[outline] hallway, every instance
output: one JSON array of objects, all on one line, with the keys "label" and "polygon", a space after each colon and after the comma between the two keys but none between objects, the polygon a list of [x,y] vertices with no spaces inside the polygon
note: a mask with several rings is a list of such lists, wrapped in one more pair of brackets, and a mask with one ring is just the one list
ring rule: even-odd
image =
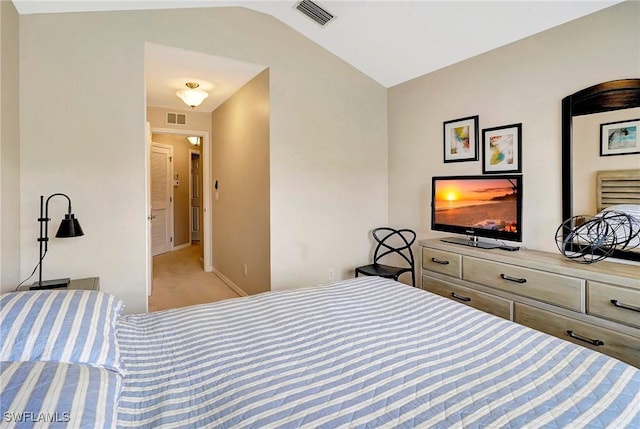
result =
[{"label": "hallway", "polygon": [[229,287],[217,276],[213,273],[203,271],[200,259],[201,249],[200,245],[193,245],[186,248],[171,252],[164,253],[153,258],[153,286],[152,293],[149,299],[149,312],[182,307],[240,297],[239,295]]}]

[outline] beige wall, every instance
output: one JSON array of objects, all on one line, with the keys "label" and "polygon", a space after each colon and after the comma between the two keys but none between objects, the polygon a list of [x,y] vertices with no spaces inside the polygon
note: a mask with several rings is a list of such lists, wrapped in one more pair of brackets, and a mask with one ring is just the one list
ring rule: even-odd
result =
[{"label": "beige wall", "polygon": [[[173,242],[174,246],[181,246],[191,243],[190,218],[191,214],[190,201],[190,178],[191,150],[200,152],[199,148],[192,145],[187,141],[185,136],[166,134],[152,134],[152,142],[170,145],[173,149],[173,174],[172,178],[179,177],[179,185],[173,187],[174,196],[174,211],[173,215],[174,225],[174,238]],[[203,176],[200,173],[200,182]],[[199,185],[202,190],[202,183]]]},{"label": "beige wall", "polygon": [[[270,79],[270,185],[271,289],[276,290],[327,281],[329,269],[334,268],[338,278],[353,276],[352,268],[367,261],[370,249],[368,230],[385,223],[414,227],[421,237],[437,236],[429,230],[428,207],[431,175],[481,173],[481,162],[446,164],[442,162],[442,121],[478,114],[481,128],[523,122],[525,190],[524,245],[555,252],[554,230],[561,221],[560,102],[563,97],[585,87],[606,80],[638,76],[638,2],[627,2],[386,90],[377,83],[275,19],[243,8],[222,8],[124,12],[34,15],[20,16],[20,220],[11,221],[11,228],[20,229],[20,275],[29,274],[37,258],[37,215],[39,194],[69,193],[87,235],[73,240],[53,240],[44,266],[48,277],[100,275],[102,288],[126,300],[128,313],[146,311],[146,255],[144,42],[151,42],[269,66]],[[53,215],[60,218],[65,210],[56,204]]]},{"label": "beige wall", "polygon": [[[0,157],[0,292],[12,291],[20,281],[20,170],[19,85],[19,17],[11,1],[0,1]],[[38,211],[30,213],[30,221],[37,224]],[[25,238],[35,242],[38,235],[32,235]],[[37,258],[29,261],[32,266],[37,262]]]},{"label": "beige wall", "polygon": [[386,89],[273,17],[241,8],[213,8],[123,12],[28,15],[20,17],[21,162],[22,194],[21,215],[21,274],[29,272],[37,258],[37,222],[33,221],[40,193],[64,192],[70,195],[86,236],[72,240],[53,240],[45,264],[47,277],[100,275],[102,289],[124,299],[129,313],[146,311],[146,231],[144,43],[149,42],[260,64],[270,67],[270,185],[271,289],[280,289],[328,281],[328,269],[334,268],[338,277],[352,276],[352,267],[367,260],[370,246],[367,234],[372,227],[387,223],[387,142]]},{"label": "beige wall", "polygon": [[[214,268],[250,295],[270,290],[271,279],[270,260],[270,216],[269,121],[269,70],[264,70],[212,113],[212,182],[218,182],[217,198],[213,198],[213,256]],[[244,264],[248,274],[244,275]]]},{"label": "beige wall", "polygon": [[479,114],[480,129],[522,122],[524,187],[523,246],[556,252],[555,231],[561,220],[561,98],[589,86],[603,81],[640,76],[640,2],[624,3],[544,32],[389,89],[389,211],[390,223],[415,228],[421,237],[438,237],[444,235],[430,231],[430,199],[431,177],[435,175],[482,174],[482,161],[443,164],[442,126],[444,121]]}]

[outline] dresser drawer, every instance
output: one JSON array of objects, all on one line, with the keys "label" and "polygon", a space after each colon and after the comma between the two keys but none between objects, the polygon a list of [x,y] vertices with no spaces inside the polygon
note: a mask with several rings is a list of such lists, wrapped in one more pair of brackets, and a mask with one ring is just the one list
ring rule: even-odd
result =
[{"label": "dresser drawer", "polygon": [[463,279],[472,282],[478,283],[520,295],[539,300],[580,312],[584,311],[583,302],[585,284],[584,280],[566,276],[480,259],[463,256]]},{"label": "dresser drawer", "polygon": [[439,273],[454,277],[460,279],[462,274],[461,268],[462,266],[462,256],[449,252],[431,249],[423,248],[422,253],[422,267],[423,269]]},{"label": "dresser drawer", "polygon": [[511,320],[512,301],[486,293],[425,276],[422,277],[422,287],[423,289],[464,304],[508,320]]},{"label": "dresser drawer", "polygon": [[636,290],[628,289],[616,286],[590,281],[587,286],[587,313],[640,328],[640,291]]},{"label": "dresser drawer", "polygon": [[516,322],[555,336],[606,354],[640,368],[640,339],[584,322],[520,303],[515,303],[514,318]]}]

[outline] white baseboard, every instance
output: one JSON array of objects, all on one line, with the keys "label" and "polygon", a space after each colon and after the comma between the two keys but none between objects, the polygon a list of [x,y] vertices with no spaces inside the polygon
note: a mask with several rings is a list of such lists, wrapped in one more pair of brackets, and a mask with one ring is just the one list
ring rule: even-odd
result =
[{"label": "white baseboard", "polygon": [[191,246],[191,245],[190,241],[189,243],[183,244],[184,245],[174,246],[172,249],[172,251],[175,251],[183,249]]},{"label": "white baseboard", "polygon": [[239,295],[242,296],[248,296],[248,294],[238,286],[225,276],[216,269],[214,267],[213,272],[214,274],[219,277],[222,281]]}]

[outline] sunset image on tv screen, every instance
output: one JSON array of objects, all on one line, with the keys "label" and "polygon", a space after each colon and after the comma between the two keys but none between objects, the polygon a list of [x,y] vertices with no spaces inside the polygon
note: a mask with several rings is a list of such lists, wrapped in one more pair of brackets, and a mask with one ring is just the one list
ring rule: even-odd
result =
[{"label": "sunset image on tv screen", "polygon": [[435,182],[435,223],[449,225],[478,228],[509,232],[517,232],[517,184],[514,180],[485,178],[470,180],[459,180],[455,179],[439,180]]}]

